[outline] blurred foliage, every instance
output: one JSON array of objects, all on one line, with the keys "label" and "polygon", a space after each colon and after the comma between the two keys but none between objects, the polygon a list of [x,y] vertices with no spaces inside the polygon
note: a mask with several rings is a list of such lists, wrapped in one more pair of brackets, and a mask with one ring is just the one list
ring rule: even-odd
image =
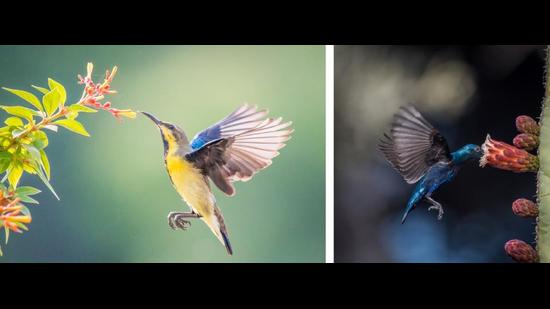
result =
[{"label": "blurred foliage", "polygon": [[[324,46],[0,46],[0,83],[22,89],[30,80],[45,79],[51,75],[67,87],[68,101],[78,101],[80,92],[79,85],[70,82],[85,60],[93,60],[97,67],[120,66],[116,80],[117,102],[131,102],[133,109],[152,112],[159,118],[179,125],[191,136],[218,121],[245,102],[269,109],[271,117],[281,117],[292,122],[296,132],[270,167],[262,171],[249,182],[236,184],[237,195],[228,197],[213,188],[219,206],[223,212],[235,254],[230,258],[205,225],[195,224],[187,231],[173,231],[167,226],[166,216],[170,211],[189,209],[172,187],[162,161],[162,143],[158,131],[152,123],[141,117],[122,126],[114,121],[104,121],[105,113],[94,114],[94,122],[79,118],[94,139],[83,139],[71,133],[61,131],[51,137],[48,148],[52,169],[52,184],[63,199],[58,202],[48,195],[41,195],[41,204],[54,203],[60,207],[38,207],[33,209],[32,232],[10,240],[10,249],[1,262],[324,262],[325,244],[325,93]],[[40,188],[40,181],[23,174],[22,182]],[[0,93],[0,103],[8,97]]]},{"label": "blurred foliage", "polygon": [[[65,87],[60,83],[48,77],[48,88],[32,86],[36,90],[42,94],[42,100],[32,93],[27,91],[8,88],[3,89],[17,96],[30,104],[33,108],[15,105],[9,106],[0,106],[10,116],[4,121],[5,126],[0,129],[0,173],[5,173],[0,185],[0,225],[5,231],[5,242],[8,243],[10,230],[19,233],[29,230],[25,225],[32,221],[31,212],[23,203],[39,204],[36,200],[29,196],[42,192],[31,186],[18,186],[23,173],[36,174],[58,200],[58,196],[49,182],[51,176],[49,160],[45,150],[49,143],[48,136],[45,130],[57,132],[59,126],[78,134],[90,137],[83,124],[76,120],[80,112],[89,113],[97,112],[97,110],[89,107],[103,108],[109,111],[116,117],[120,117],[119,110],[111,108],[109,103],[102,105],[98,102],[103,99],[104,95],[114,93],[109,87],[116,72],[116,66],[112,72],[107,71],[103,83],[94,84],[91,78],[93,65],[89,62],[87,78],[80,77],[80,83],[85,84],[85,88],[79,102],[66,106],[67,94]],[[127,109],[122,115],[131,118],[135,118],[135,113]],[[7,179],[8,186],[4,185]]]}]

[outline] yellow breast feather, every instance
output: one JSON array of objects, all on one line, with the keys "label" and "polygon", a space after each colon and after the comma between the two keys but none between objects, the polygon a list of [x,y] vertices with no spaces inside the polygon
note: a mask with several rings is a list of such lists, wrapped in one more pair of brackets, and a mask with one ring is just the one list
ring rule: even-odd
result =
[{"label": "yellow breast feather", "polygon": [[166,158],[166,166],[174,187],[179,194],[194,212],[204,217],[208,216],[213,212],[213,208],[215,205],[215,201],[209,185],[204,175],[189,162],[177,155],[168,155]]}]

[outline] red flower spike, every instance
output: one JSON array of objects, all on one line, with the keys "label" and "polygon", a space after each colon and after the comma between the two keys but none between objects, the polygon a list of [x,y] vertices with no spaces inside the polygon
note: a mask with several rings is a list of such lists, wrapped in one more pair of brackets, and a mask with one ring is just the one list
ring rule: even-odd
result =
[{"label": "red flower spike", "polygon": [[122,117],[129,118],[136,118],[136,113],[131,110],[120,110],[111,108],[111,103],[107,102],[103,104],[100,101],[104,99],[104,95],[117,93],[116,91],[111,89],[111,83],[117,71],[117,66],[113,67],[112,71],[106,70],[105,77],[103,83],[94,83],[92,79],[93,65],[92,63],[88,63],[87,70],[87,74],[84,78],[80,75],[78,75],[78,82],[85,85],[84,92],[79,103],[80,104],[98,109],[102,109],[109,112],[120,121]]},{"label": "red flower spike", "polygon": [[520,240],[514,239],[507,242],[504,247],[505,250],[508,255],[517,262],[522,263],[534,263],[538,262],[538,255],[534,248],[530,245]]},{"label": "red flower spike", "polygon": [[483,151],[483,155],[480,161],[480,166],[483,167],[486,165],[493,167],[518,173],[525,172],[536,172],[539,167],[539,162],[538,157],[531,154],[526,151],[500,141],[490,139],[492,138],[488,134],[486,140],[482,146]]},{"label": "red flower spike", "polygon": [[538,136],[540,132],[540,128],[536,121],[532,118],[528,116],[522,115],[523,116],[518,116],[516,119],[516,126],[517,130],[521,133],[525,133],[532,134]]},{"label": "red flower spike", "polygon": [[536,149],[539,145],[539,139],[537,135],[535,135],[527,133],[521,133],[514,138],[513,143],[516,147],[529,151]]},{"label": "red flower spike", "polygon": [[524,198],[520,198],[520,199],[515,200],[512,205],[512,210],[515,215],[522,217],[537,217],[539,213],[539,211],[537,205],[532,201]]}]

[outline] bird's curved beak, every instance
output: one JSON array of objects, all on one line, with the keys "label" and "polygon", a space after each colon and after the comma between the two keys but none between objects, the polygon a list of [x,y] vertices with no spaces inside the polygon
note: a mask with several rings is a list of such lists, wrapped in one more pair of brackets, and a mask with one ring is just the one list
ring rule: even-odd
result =
[{"label": "bird's curved beak", "polygon": [[149,118],[158,126],[160,125],[161,121],[151,114],[146,112],[142,112],[144,111],[140,112]]}]

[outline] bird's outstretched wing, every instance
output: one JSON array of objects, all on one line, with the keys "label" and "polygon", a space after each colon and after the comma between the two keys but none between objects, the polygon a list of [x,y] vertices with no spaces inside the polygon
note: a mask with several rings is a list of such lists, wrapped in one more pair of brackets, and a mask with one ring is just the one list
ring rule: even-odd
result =
[{"label": "bird's outstretched wing", "polygon": [[379,149],[382,151],[386,158],[408,183],[416,183],[428,170],[432,165],[440,161],[447,162],[451,160],[451,156],[446,139],[412,106],[401,107],[398,112],[394,115],[394,119],[390,133],[385,133],[383,138],[380,140]]},{"label": "bird's outstretched wing", "polygon": [[270,118],[264,119],[268,112],[245,104],[214,125],[196,135],[190,143],[192,151],[185,156],[190,161],[214,182],[218,188],[228,195],[235,195],[235,190],[231,182],[238,181],[247,181],[258,171],[267,167],[272,163],[272,159],[279,154],[278,150],[285,146],[285,142],[290,139],[293,129],[289,128],[292,122],[283,122],[281,118],[274,119]]}]

